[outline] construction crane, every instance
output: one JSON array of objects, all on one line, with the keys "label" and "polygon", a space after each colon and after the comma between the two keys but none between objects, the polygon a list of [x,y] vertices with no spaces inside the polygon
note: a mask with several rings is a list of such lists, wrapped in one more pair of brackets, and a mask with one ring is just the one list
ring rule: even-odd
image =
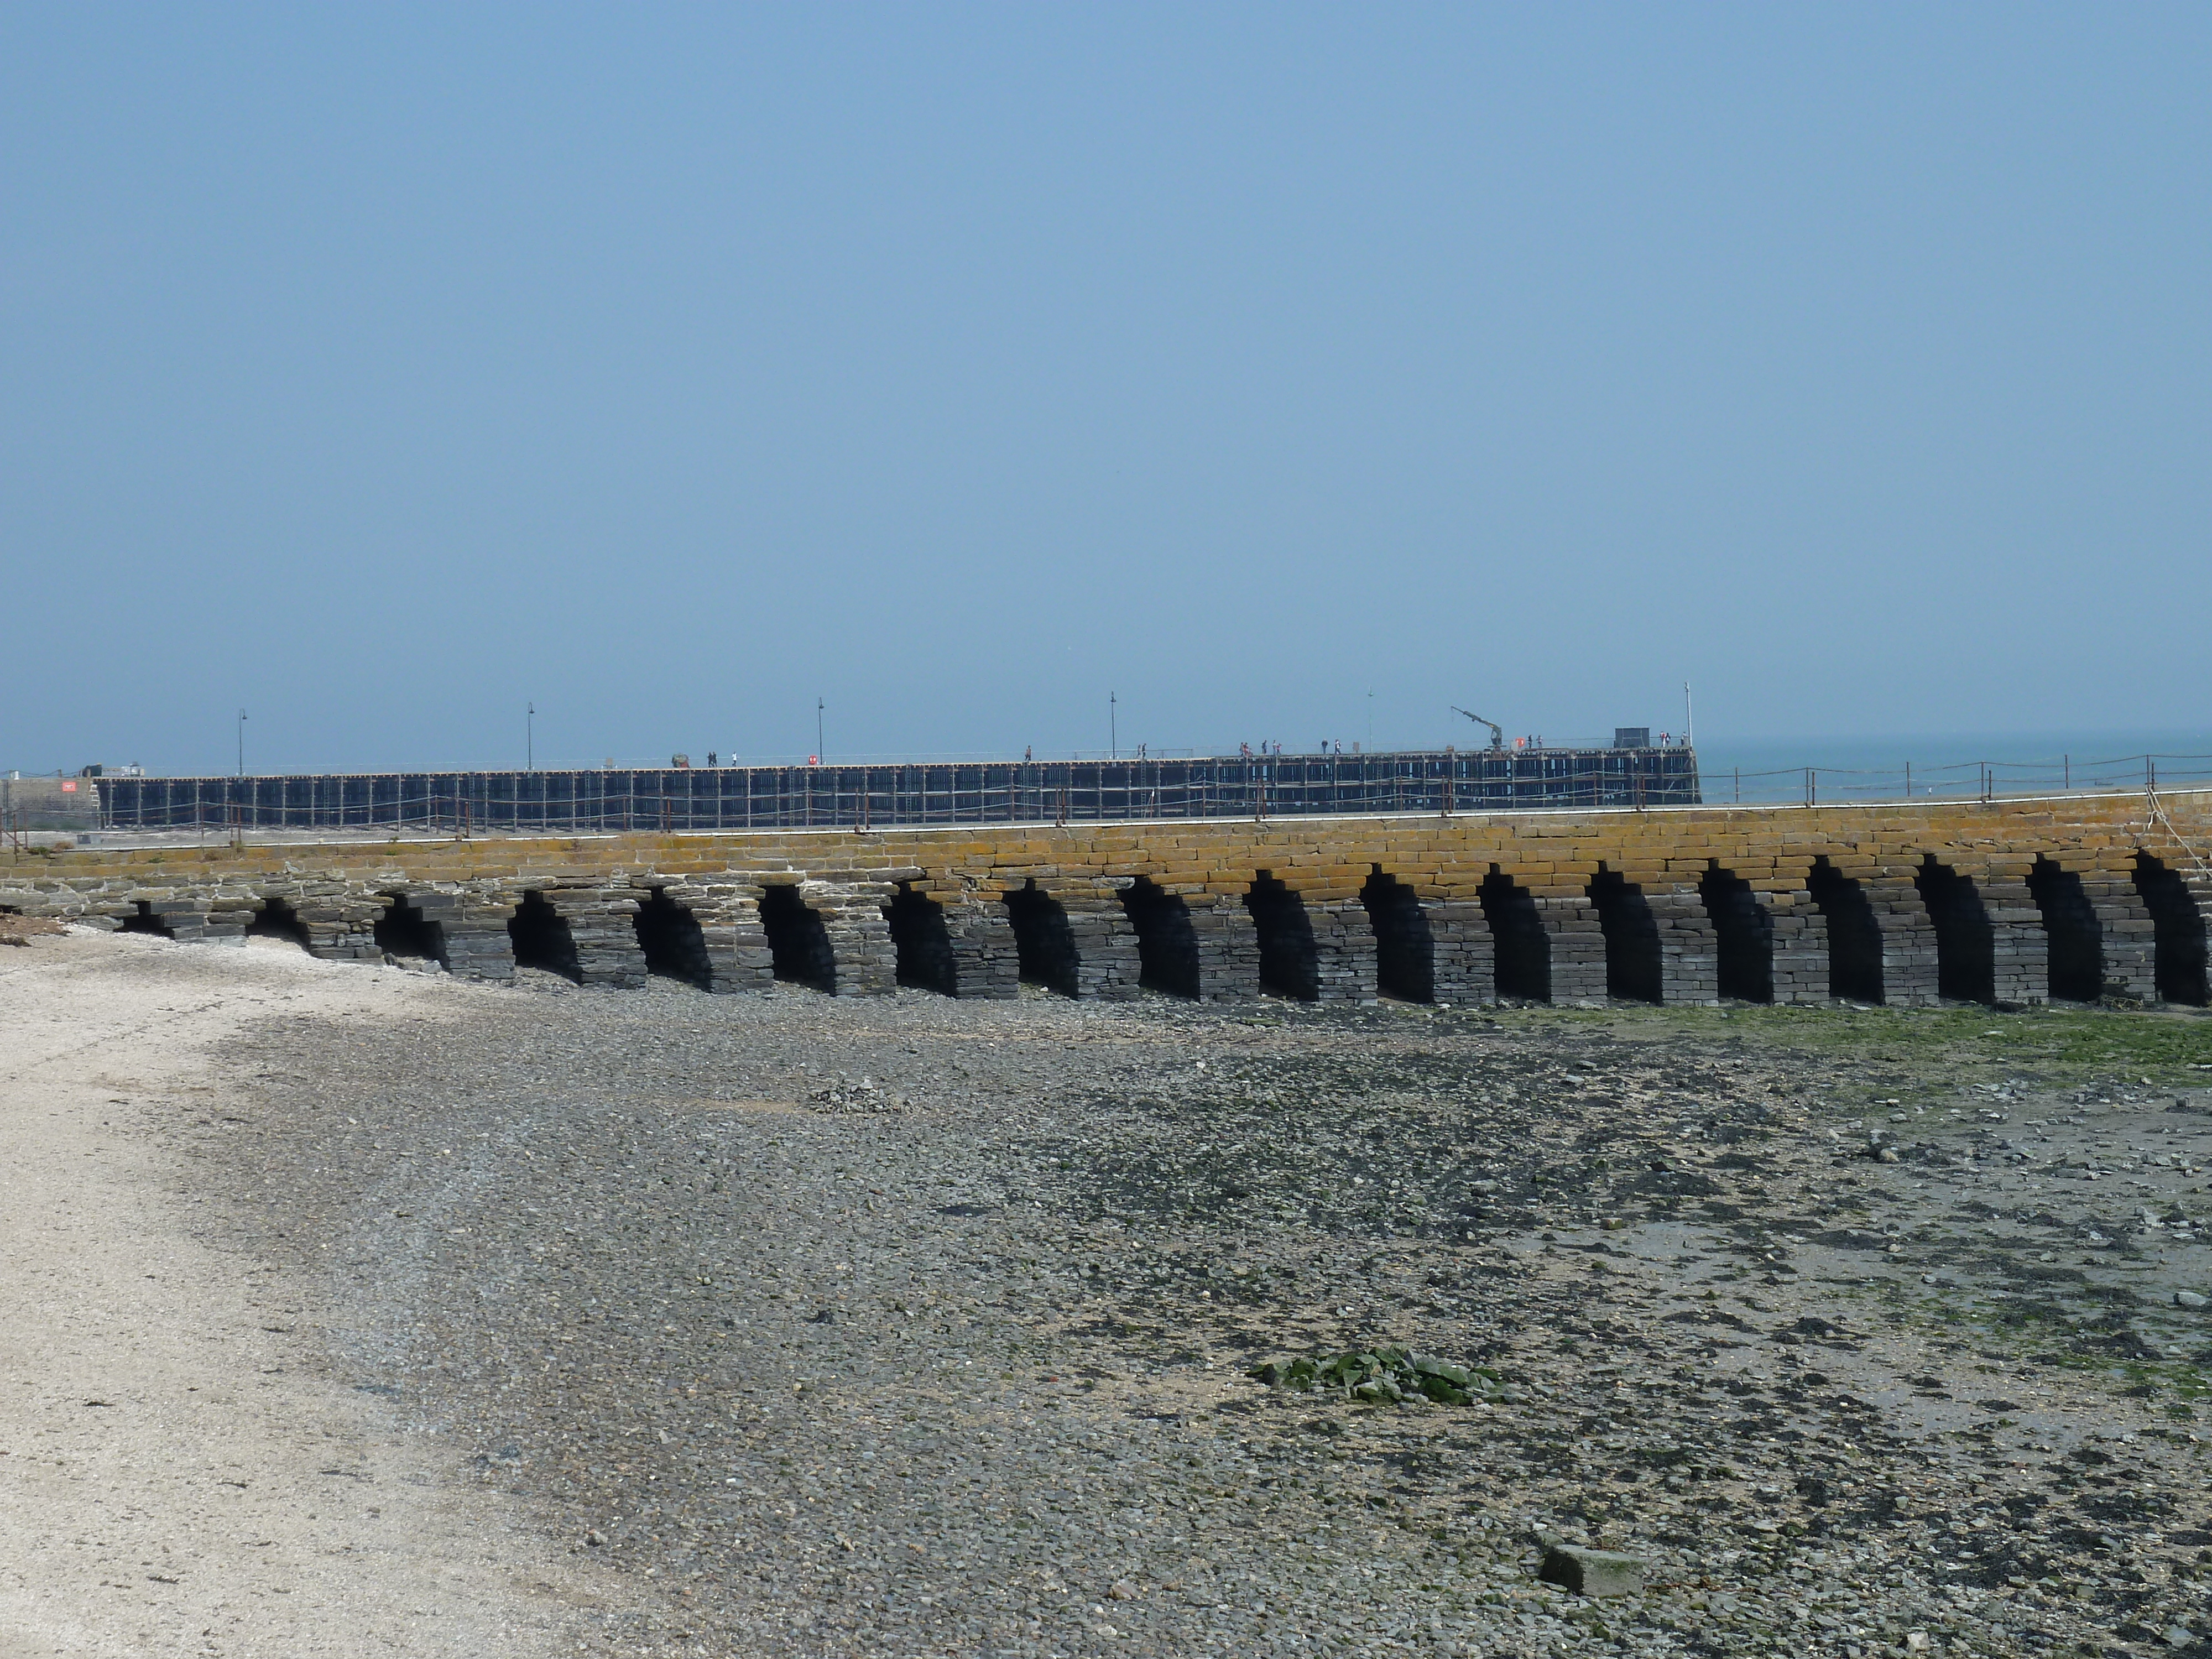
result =
[{"label": "construction crane", "polygon": [[1504,747],[1502,727],[1497,723],[1465,709],[1452,706],[1452,712],[1460,714],[1480,725],[1489,726],[1491,733],[1491,749],[1501,750]]}]

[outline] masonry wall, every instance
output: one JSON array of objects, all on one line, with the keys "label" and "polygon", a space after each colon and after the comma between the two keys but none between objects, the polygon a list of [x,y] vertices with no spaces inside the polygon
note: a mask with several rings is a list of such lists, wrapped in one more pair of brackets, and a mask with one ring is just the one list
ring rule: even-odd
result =
[{"label": "masonry wall", "polygon": [[[151,919],[182,939],[237,939],[270,897],[297,911],[319,956],[378,959],[378,921],[401,899],[439,921],[447,968],[495,980],[514,972],[507,926],[526,894],[541,894],[568,927],[581,980],[615,987],[641,982],[646,967],[630,921],[640,901],[660,889],[698,920],[718,992],[769,984],[777,959],[760,908],[768,887],[791,884],[829,941],[838,994],[879,993],[895,985],[898,963],[884,909],[902,885],[942,905],[959,995],[1011,994],[1017,953],[1003,895],[1031,881],[1062,910],[1076,951],[1079,996],[1133,996],[1140,968],[1122,894],[1139,875],[1184,902],[1197,944],[1200,996],[1246,998],[1260,992],[1258,941],[1246,900],[1260,872],[1272,872],[1305,907],[1315,957],[1309,982],[1323,1000],[1376,996],[1376,940],[1360,890],[1377,870],[1412,889],[1428,919],[1440,1000],[1494,998],[1494,945],[1478,890],[1494,871],[1524,891],[1543,927],[1553,1001],[1596,1002],[1620,979],[1622,949],[1656,951],[1650,981],[1665,1002],[1710,1002],[1717,995],[1717,943],[1698,884],[1710,869],[1739,877],[1771,922],[1773,996],[1780,1002],[1829,999],[1829,926],[1808,890],[1816,857],[1852,884],[1877,925],[1882,998],[1899,1005],[1936,1001],[1948,976],[1978,972],[1997,1002],[2033,1003],[2048,995],[2046,927],[2027,881],[2039,857],[2078,877],[2099,924],[2107,994],[2148,997],[2157,951],[2190,948],[2172,927],[2156,930],[2136,890],[2141,856],[2179,875],[2202,921],[2212,889],[2197,854],[2212,845],[2212,792],[2163,796],[2154,815],[2141,795],[1876,806],[1702,808],[912,830],[715,833],[78,850],[0,854],[0,908],[111,927]],[[1609,939],[1591,884],[1618,876],[1649,910],[1650,926]],[[1962,878],[1981,920],[1940,927],[1925,891]]]}]

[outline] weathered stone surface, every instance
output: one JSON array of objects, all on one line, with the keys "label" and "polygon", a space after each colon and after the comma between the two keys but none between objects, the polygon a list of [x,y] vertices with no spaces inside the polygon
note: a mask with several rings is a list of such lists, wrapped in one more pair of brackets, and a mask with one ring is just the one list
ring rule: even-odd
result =
[{"label": "weathered stone surface", "polygon": [[1551,1000],[1564,1005],[1600,1005],[1607,999],[1607,945],[1596,907],[1583,895],[1540,896],[1535,902],[1550,946]]},{"label": "weathered stone surface", "polygon": [[1821,1004],[1832,999],[1827,921],[1808,891],[1766,895],[1766,907],[1772,931],[1771,952],[1772,995],[1777,1004]]},{"label": "weathered stone surface", "polygon": [[1019,979],[1018,957],[1012,927],[1002,906],[977,903],[956,909],[948,908],[945,921],[955,963],[956,994],[963,998],[1008,999],[1018,995]]},{"label": "weathered stone surface", "polygon": [[1437,900],[1423,906],[1431,933],[1433,992],[1436,1000],[1454,1003],[1493,1003],[1497,999],[1494,943],[1487,919],[1478,902]]},{"label": "weathered stone surface", "polygon": [[1587,1548],[1560,1543],[1547,1547],[1538,1575],[1542,1580],[1589,1597],[1607,1597],[1639,1594],[1644,1587],[1645,1564],[1642,1558],[1631,1554]]}]

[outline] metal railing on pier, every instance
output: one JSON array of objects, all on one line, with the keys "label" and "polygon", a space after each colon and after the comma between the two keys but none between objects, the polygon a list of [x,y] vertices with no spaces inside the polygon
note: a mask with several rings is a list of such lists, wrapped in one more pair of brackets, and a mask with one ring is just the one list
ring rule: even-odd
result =
[{"label": "metal railing on pier", "polygon": [[179,778],[100,778],[102,826],[116,830],[429,830],[465,834],[548,831],[709,831],[1217,818],[1695,805],[1700,798],[1696,756],[1686,746],[1626,750],[1530,750],[1047,761]]},{"label": "metal railing on pier", "polygon": [[2140,754],[2117,757],[2060,756],[2028,761],[1972,761],[1930,766],[1904,763],[1887,768],[1808,766],[1750,769],[1715,768],[1705,778],[1707,804],[1806,805],[1910,801],[1920,799],[1990,799],[2080,793],[2107,793],[2212,787],[2212,755]]}]

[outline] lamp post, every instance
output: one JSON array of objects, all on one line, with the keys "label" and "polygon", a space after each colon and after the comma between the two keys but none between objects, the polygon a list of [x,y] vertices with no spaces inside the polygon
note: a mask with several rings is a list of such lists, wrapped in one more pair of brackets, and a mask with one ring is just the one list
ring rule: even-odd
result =
[{"label": "lamp post", "polygon": [[816,754],[817,763],[826,763],[823,738],[823,719],[824,700],[817,696],[817,745]]},{"label": "lamp post", "polygon": [[246,711],[241,708],[237,716],[237,775],[241,778],[246,775],[243,762],[243,726],[247,718]]},{"label": "lamp post", "polygon": [[534,771],[534,701],[526,705],[526,770]]},{"label": "lamp post", "polygon": [[1117,695],[1109,690],[1109,759],[1118,760]]}]

